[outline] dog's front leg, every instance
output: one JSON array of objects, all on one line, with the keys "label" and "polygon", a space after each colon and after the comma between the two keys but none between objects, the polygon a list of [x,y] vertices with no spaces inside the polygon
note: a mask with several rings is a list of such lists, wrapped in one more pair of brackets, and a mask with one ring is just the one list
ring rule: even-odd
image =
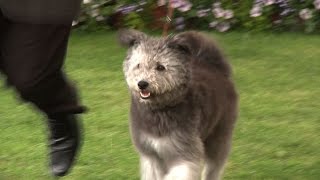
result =
[{"label": "dog's front leg", "polygon": [[159,161],[156,157],[153,157],[142,155],[140,157],[140,166],[141,176],[141,180],[162,180],[163,178],[163,174],[164,174],[163,170]]},{"label": "dog's front leg", "polygon": [[201,177],[201,167],[200,163],[188,162],[181,162],[176,164],[171,167],[170,168],[164,179],[165,180],[199,180]]}]

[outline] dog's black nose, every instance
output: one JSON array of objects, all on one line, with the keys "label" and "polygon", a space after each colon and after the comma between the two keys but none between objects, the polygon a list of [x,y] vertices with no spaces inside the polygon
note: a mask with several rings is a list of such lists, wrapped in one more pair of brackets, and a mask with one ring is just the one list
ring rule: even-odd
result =
[{"label": "dog's black nose", "polygon": [[139,89],[141,89],[142,90],[147,88],[149,84],[148,82],[144,81],[139,81],[138,84]]}]

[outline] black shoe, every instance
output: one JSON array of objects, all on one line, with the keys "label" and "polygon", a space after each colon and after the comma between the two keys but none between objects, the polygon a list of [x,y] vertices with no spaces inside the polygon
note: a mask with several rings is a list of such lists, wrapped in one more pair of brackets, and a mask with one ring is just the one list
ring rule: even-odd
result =
[{"label": "black shoe", "polygon": [[72,166],[75,160],[75,158],[79,149],[81,136],[80,125],[80,121],[79,123],[74,115],[63,115],[65,116],[50,117],[48,120],[48,124],[50,132],[49,142],[50,150],[50,166],[53,176],[64,176],[68,173]]}]

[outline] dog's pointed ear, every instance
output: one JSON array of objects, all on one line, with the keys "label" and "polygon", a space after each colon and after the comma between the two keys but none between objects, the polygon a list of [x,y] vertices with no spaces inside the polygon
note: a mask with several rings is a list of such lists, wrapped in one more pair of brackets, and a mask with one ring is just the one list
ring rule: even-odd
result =
[{"label": "dog's pointed ear", "polygon": [[193,32],[182,32],[184,33],[180,33],[169,38],[169,40],[168,44],[169,48],[175,49],[182,52],[183,53],[187,53],[185,54],[192,55],[193,53],[193,49],[194,43],[198,43],[195,40],[195,38]]},{"label": "dog's pointed ear", "polygon": [[125,47],[131,47],[136,44],[140,43],[141,41],[147,37],[148,36],[144,33],[140,31],[131,29],[120,29],[118,32],[118,40],[121,45]]}]

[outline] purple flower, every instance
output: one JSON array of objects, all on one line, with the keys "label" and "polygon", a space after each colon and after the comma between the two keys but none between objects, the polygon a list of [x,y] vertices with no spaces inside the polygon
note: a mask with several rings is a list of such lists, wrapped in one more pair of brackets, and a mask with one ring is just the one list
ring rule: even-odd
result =
[{"label": "purple flower", "polygon": [[225,19],[229,19],[233,18],[234,14],[232,10],[225,10],[224,13],[224,17]]},{"label": "purple flower", "polygon": [[250,11],[250,16],[253,17],[257,17],[262,15],[262,8],[259,6],[255,5]]},{"label": "purple flower", "polygon": [[284,10],[279,14],[282,16],[287,16],[287,15],[294,10],[288,8]]},{"label": "purple flower", "polygon": [[210,9],[201,9],[203,10],[198,10],[197,13],[198,18],[199,17],[203,17],[208,16],[208,11],[209,13]]},{"label": "purple flower", "polygon": [[313,16],[312,15],[312,11],[310,9],[306,8],[304,9],[302,9],[299,13],[300,18],[304,20],[307,20],[312,18]]},{"label": "purple flower", "polygon": [[184,17],[179,17],[175,18],[175,24],[178,25],[184,23]]},{"label": "purple flower", "polygon": [[255,6],[262,6],[263,5],[265,0],[255,0],[254,5]]},{"label": "purple flower", "polygon": [[185,24],[180,24],[182,25],[177,25],[176,28],[176,30],[183,30],[185,28]]},{"label": "purple flower", "polygon": [[135,11],[138,6],[134,4],[132,5],[124,6],[119,8],[117,11],[119,12],[119,11],[123,13],[124,14],[129,14],[130,12]]},{"label": "purple flower", "polygon": [[173,8],[177,8],[179,11],[184,12],[185,12],[191,9],[192,5],[189,1],[185,0],[170,0],[171,5]]},{"label": "purple flower", "polygon": [[315,7],[315,9],[320,10],[320,0],[315,0],[313,3]]},{"label": "purple flower", "polygon": [[217,21],[213,21],[209,23],[209,27],[212,28],[216,27],[218,23]]},{"label": "purple flower", "polygon": [[279,7],[284,8],[288,8],[289,6],[288,2],[289,4],[288,0],[277,0],[276,3],[279,4]]},{"label": "purple flower", "polygon": [[212,12],[216,18],[220,18],[224,16],[224,10],[220,8],[216,8],[212,10]]},{"label": "purple flower", "polygon": [[175,22],[174,22],[176,30],[183,30],[185,27],[184,21],[184,17],[177,17],[176,19],[175,17]]},{"label": "purple flower", "polygon": [[216,29],[220,32],[225,32],[229,30],[230,28],[230,23],[226,22],[223,22],[219,23],[216,27]]},{"label": "purple flower", "polygon": [[288,0],[277,0],[274,2],[279,4],[282,3],[287,3]]},{"label": "purple flower", "polygon": [[179,11],[184,12],[189,11],[191,9],[192,5],[190,2],[186,1],[184,1],[178,9]]},{"label": "purple flower", "polygon": [[275,0],[264,0],[264,5],[267,6],[271,5],[275,3]]},{"label": "purple flower", "polygon": [[181,6],[183,6],[181,5],[185,2],[182,0],[171,0],[170,3],[171,1],[171,6],[174,8],[179,8]]}]

